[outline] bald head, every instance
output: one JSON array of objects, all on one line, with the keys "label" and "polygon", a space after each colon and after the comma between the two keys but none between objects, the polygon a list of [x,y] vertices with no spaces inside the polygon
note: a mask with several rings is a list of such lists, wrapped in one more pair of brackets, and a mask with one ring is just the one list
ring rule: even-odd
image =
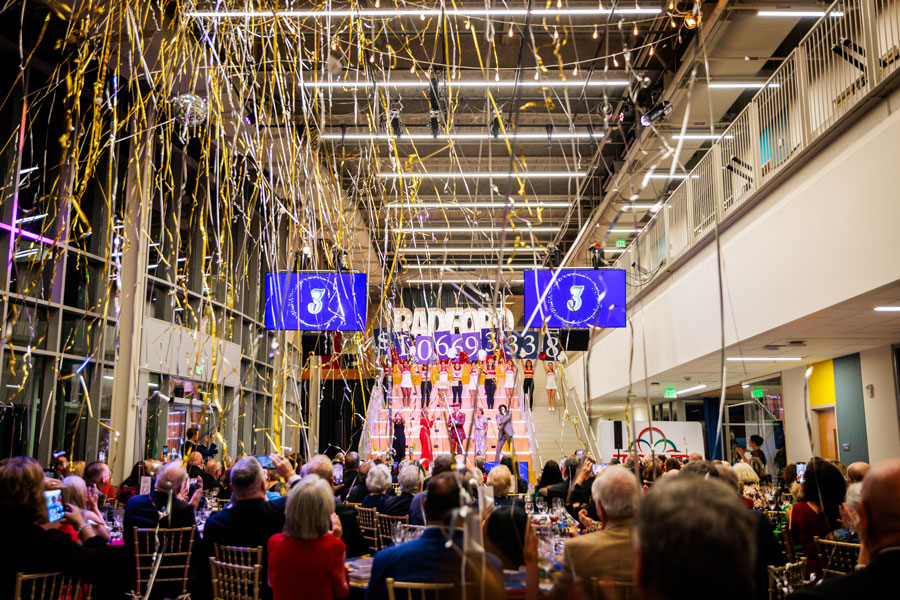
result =
[{"label": "bald head", "polygon": [[325,455],[318,454],[313,456],[307,464],[303,468],[303,474],[315,474],[329,483],[332,483],[333,479],[333,468],[331,460]]},{"label": "bald head", "polygon": [[167,464],[157,476],[156,483],[156,490],[167,492],[171,489],[175,494],[179,493],[183,485],[186,483],[187,475],[185,468],[180,460],[175,460]]},{"label": "bald head", "polygon": [[203,458],[201,452],[195,451],[190,454],[189,461],[189,465],[202,465]]},{"label": "bald head", "polygon": [[641,487],[635,475],[622,466],[614,465],[606,468],[595,480],[592,486],[592,495],[597,505],[600,514],[603,521],[628,518],[633,517],[636,512],[641,492]]},{"label": "bald head", "polygon": [[854,462],[849,465],[847,469],[847,479],[850,484],[862,482],[866,475],[867,475],[871,468],[868,463],[859,461],[860,462]]},{"label": "bald head", "polygon": [[887,547],[900,545],[900,502],[896,502],[900,494],[900,459],[888,459],[873,466],[863,481],[859,510],[859,527],[860,537],[871,554]]}]

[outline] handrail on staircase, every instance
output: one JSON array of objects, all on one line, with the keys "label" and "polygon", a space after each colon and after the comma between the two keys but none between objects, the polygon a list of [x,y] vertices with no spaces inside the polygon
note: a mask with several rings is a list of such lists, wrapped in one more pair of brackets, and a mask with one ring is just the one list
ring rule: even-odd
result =
[{"label": "handrail on staircase", "polygon": [[590,423],[582,400],[573,387],[571,396],[569,392],[568,379],[566,372],[565,365],[568,361],[568,356],[563,360],[558,361],[559,368],[558,373],[560,384],[558,388],[565,409],[569,414],[569,418],[574,419],[576,433],[580,439],[586,446],[585,450],[590,454],[596,462],[601,457],[596,437]]}]

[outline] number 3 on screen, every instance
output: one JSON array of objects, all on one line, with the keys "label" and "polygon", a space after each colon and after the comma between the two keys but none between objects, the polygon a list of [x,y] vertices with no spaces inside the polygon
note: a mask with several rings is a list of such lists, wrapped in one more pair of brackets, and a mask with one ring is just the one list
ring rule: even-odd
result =
[{"label": "number 3 on screen", "polygon": [[322,288],[311,289],[312,302],[307,305],[308,310],[312,314],[316,314],[320,313],[323,308],[323,304],[322,299],[324,295],[326,290]]},{"label": "number 3 on screen", "polygon": [[578,311],[582,305],[582,301],[581,297],[584,291],[585,287],[584,285],[574,285],[570,287],[571,299],[567,303],[567,308],[571,311]]}]

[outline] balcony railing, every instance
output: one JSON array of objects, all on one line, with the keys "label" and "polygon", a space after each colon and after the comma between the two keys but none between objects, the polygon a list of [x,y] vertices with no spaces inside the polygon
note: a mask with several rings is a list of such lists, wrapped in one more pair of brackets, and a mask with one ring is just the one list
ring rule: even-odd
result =
[{"label": "balcony railing", "polygon": [[900,66],[900,0],[855,0],[834,2],[831,6],[740,114],[663,204],[661,208],[613,265],[627,272],[629,299],[644,291],[677,259],[712,235],[716,222],[722,222],[748,201],[757,190],[789,166],[803,150],[830,131],[852,108],[862,102]]}]

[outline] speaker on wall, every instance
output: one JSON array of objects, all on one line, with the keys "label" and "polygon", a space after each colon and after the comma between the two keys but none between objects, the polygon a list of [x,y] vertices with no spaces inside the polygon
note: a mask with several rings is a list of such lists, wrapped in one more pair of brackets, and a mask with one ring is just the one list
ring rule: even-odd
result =
[{"label": "speaker on wall", "polygon": [[614,421],[613,427],[614,435],[614,446],[617,450],[623,448],[623,421]]},{"label": "speaker on wall", "polygon": [[589,346],[589,340],[590,338],[588,329],[561,329],[559,333],[559,339],[561,348],[566,351],[587,351]]}]

